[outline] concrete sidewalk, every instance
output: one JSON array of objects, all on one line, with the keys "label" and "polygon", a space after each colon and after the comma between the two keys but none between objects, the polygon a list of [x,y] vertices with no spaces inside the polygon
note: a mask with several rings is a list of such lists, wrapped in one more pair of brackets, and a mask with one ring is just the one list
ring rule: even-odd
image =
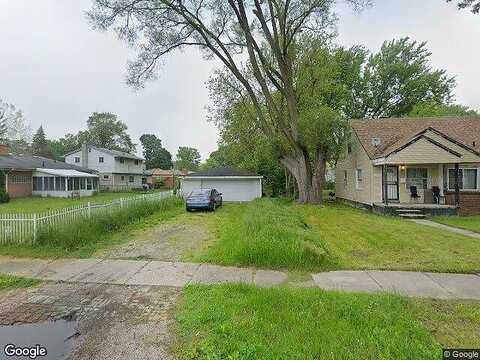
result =
[{"label": "concrete sidewalk", "polygon": [[478,239],[480,239],[480,233],[478,233],[468,230],[455,227],[438,223],[430,220],[420,219],[414,219],[410,220],[418,224],[428,226],[447,231],[452,232],[466,236]]},{"label": "concrete sidewalk", "polygon": [[[190,283],[211,284],[230,282],[237,282],[262,286],[288,285],[286,272],[230,267],[207,264],[155,261],[113,260],[105,259],[73,259],[51,260],[7,258],[0,258],[0,273],[53,281],[61,281],[79,283],[91,283],[125,285],[138,285],[182,287]],[[443,299],[480,299],[480,276],[465,274],[451,274],[393,271],[334,271],[311,274],[313,281],[308,284],[327,290],[334,290],[350,292],[389,292],[411,297],[425,297]]]}]

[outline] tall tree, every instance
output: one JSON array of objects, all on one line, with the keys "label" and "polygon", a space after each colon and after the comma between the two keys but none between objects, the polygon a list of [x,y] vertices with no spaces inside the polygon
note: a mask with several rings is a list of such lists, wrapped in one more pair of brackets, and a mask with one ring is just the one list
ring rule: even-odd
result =
[{"label": "tall tree", "polygon": [[87,119],[88,135],[91,144],[110,149],[132,152],[135,150],[135,145],[126,131],[128,128],[126,124],[119,120],[115,114],[104,112],[99,113],[95,112]]},{"label": "tall tree", "polygon": [[345,109],[346,116],[352,118],[367,118],[400,117],[409,114],[415,105],[421,102],[430,102],[438,104],[447,104],[451,102],[453,97],[453,90],[456,84],[454,78],[448,76],[445,70],[433,69],[430,63],[431,54],[426,47],[426,42],[419,43],[411,40],[408,37],[383,43],[380,51],[367,57],[368,53],[364,52],[365,57],[362,62],[357,77],[352,84],[352,95],[350,104]]},{"label": "tall tree", "polygon": [[459,9],[470,9],[472,13],[476,14],[480,14],[480,0],[447,0],[447,2],[453,2],[451,1],[458,2],[458,4],[457,5]]},{"label": "tall tree", "polygon": [[181,170],[185,170],[194,171],[198,170],[200,164],[201,156],[197,149],[189,147],[179,147],[176,155],[175,168]]},{"label": "tall tree", "polygon": [[42,126],[40,126],[36,132],[33,137],[32,144],[32,151],[33,155],[47,157],[51,156],[50,155],[49,148],[49,144]]},{"label": "tall tree", "polygon": [[[319,140],[307,145],[302,127],[295,84],[297,57],[296,46],[301,37],[323,37],[334,21],[332,10],[335,0],[290,0],[286,1],[268,0],[247,2],[243,0],[203,0],[96,0],[89,16],[95,28],[103,30],[113,28],[120,38],[137,45],[140,52],[137,60],[129,65],[128,84],[138,88],[147,80],[155,77],[157,66],[163,56],[177,49],[187,46],[198,46],[210,58],[215,57],[223,64],[236,83],[234,88],[241,89],[239,96],[248,98],[255,113],[253,117],[264,134],[275,143],[281,162],[294,176],[297,182],[300,202],[321,202],[322,180],[324,176],[325,161],[330,148]],[[358,7],[363,7],[369,0],[344,0]],[[246,50],[247,57],[236,56]],[[323,122],[320,117],[316,124]],[[321,139],[329,138],[323,135]]]},{"label": "tall tree", "polygon": [[[6,127],[6,131],[4,136],[11,144],[21,144],[28,143],[32,138],[32,130],[21,110],[17,109],[14,105],[6,103],[0,98],[0,121],[4,122]],[[23,149],[23,146],[19,147]]]},{"label": "tall tree", "polygon": [[453,116],[479,116],[480,114],[474,110],[462,105],[456,104],[438,104],[434,102],[423,102],[415,105],[411,111],[408,116],[417,117],[430,117]]},{"label": "tall tree", "polygon": [[140,137],[140,141],[142,145],[143,149],[143,155],[145,159],[145,164],[147,169],[157,168],[166,169],[171,169],[173,165],[172,162],[172,157],[170,153],[166,149],[162,147],[162,142],[156,135],[152,134],[145,134]]}]

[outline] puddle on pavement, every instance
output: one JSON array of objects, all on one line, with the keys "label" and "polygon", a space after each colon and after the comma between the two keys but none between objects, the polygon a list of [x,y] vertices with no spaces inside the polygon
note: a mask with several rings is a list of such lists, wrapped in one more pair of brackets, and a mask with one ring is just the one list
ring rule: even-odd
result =
[{"label": "puddle on pavement", "polygon": [[[75,328],[76,322],[71,320],[57,320],[31,324],[24,324],[4,326],[0,326],[0,359],[31,359],[36,357],[22,356],[7,356],[7,353],[12,353],[14,350],[11,345],[7,350],[6,346],[13,343],[19,352],[18,348],[36,348],[37,344],[46,349],[46,356],[37,356],[36,359],[49,360],[66,359],[72,350],[72,342],[77,333]],[[39,350],[31,350],[30,354],[33,352],[39,353]]]}]

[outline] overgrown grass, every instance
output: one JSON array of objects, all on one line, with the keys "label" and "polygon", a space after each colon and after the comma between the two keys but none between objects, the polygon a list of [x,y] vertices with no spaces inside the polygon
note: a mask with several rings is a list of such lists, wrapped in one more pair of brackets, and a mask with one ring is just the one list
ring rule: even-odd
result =
[{"label": "overgrown grass", "polygon": [[251,266],[265,268],[283,268],[291,270],[312,271],[343,269],[376,269],[445,272],[480,272],[480,241],[457,234],[421,225],[396,217],[377,215],[365,211],[334,203],[327,203],[323,206],[300,205],[292,201],[277,199],[262,199],[246,204],[228,204],[209,219],[208,223],[213,230],[216,238],[203,253],[192,260],[239,266]]},{"label": "overgrown grass", "polygon": [[301,213],[291,206],[290,201],[279,199],[262,200],[253,201],[247,204],[229,204],[217,212],[211,222],[218,239],[204,254],[199,256],[196,260],[218,263],[226,265],[255,266],[267,268],[318,269],[327,265],[329,259],[323,248],[323,244],[316,235],[308,227]]},{"label": "overgrown grass", "polygon": [[377,215],[361,210],[338,204],[330,204],[323,207],[304,205],[296,205],[297,209],[304,215],[311,227],[325,244],[329,254],[341,269],[373,269],[448,272],[480,272],[480,242],[476,239],[418,224],[397,217]]},{"label": "overgrown grass", "polygon": [[25,288],[37,285],[40,281],[40,280],[25,278],[8,275],[4,275],[0,274],[0,290],[3,290],[15,288]]},{"label": "overgrown grass", "polygon": [[147,223],[156,223],[177,215],[183,210],[183,199],[172,197],[157,201],[147,202],[140,202],[134,205],[108,213],[89,218],[83,218],[71,224],[43,229],[37,236],[37,242],[33,245],[0,245],[0,255],[43,257],[90,257],[98,250],[129,239],[118,234],[127,233]]},{"label": "overgrown grass", "polygon": [[432,220],[442,224],[449,225],[455,227],[464,229],[480,233],[480,214],[475,216],[443,216],[433,217]]},{"label": "overgrown grass", "polygon": [[415,315],[434,336],[439,343],[444,347],[457,348],[480,348],[480,301],[462,300],[444,300],[422,299],[411,300],[413,311]]},{"label": "overgrown grass", "polygon": [[296,359],[300,360],[359,359],[365,360],[390,359],[426,360],[441,358],[441,348],[413,314],[406,299],[394,296],[384,295],[349,294],[323,291],[319,289],[257,288],[244,285],[219,285],[213,286],[189,286],[183,290],[184,298],[177,309],[177,331],[180,340],[176,347],[179,359],[218,359],[267,360]]},{"label": "overgrown grass", "polygon": [[116,199],[139,195],[142,193],[136,192],[100,192],[93,196],[89,197],[83,197],[79,199],[47,197],[37,197],[15,198],[11,199],[9,203],[0,204],[0,213],[36,213],[50,210],[54,210],[77,205],[86,204],[89,202],[96,203],[102,203],[109,202]]}]

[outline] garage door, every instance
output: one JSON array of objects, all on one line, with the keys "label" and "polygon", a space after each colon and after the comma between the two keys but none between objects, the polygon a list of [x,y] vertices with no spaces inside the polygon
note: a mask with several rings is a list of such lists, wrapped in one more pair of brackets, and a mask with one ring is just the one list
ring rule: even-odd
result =
[{"label": "garage door", "polygon": [[256,178],[250,179],[183,179],[182,188],[185,194],[190,193],[193,189],[204,188],[213,188],[218,190],[222,195],[224,201],[250,201],[261,196],[262,195],[260,179]]}]

